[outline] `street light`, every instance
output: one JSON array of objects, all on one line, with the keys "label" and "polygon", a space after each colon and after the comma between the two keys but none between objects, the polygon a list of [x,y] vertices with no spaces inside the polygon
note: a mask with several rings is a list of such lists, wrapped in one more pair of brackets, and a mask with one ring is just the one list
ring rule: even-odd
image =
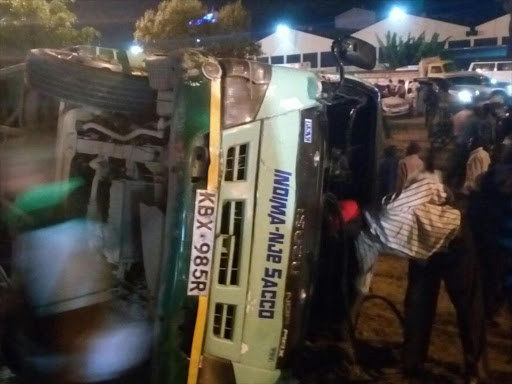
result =
[{"label": "street light", "polygon": [[143,53],[143,48],[140,46],[135,44],[130,47],[130,52],[135,55],[137,55]]},{"label": "street light", "polygon": [[279,24],[276,29],[277,34],[281,36],[285,36],[289,33],[290,29],[287,25],[283,24]]},{"label": "street light", "polygon": [[392,21],[400,21],[404,20],[407,16],[407,15],[406,11],[403,8],[396,6],[391,9],[389,16]]}]

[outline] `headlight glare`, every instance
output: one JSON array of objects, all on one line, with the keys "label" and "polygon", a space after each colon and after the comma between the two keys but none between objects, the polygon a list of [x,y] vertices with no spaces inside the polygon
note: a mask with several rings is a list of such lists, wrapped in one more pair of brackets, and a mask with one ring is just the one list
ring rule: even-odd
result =
[{"label": "headlight glare", "polygon": [[473,95],[470,91],[466,90],[459,92],[458,97],[460,102],[465,103],[471,103],[473,100]]}]

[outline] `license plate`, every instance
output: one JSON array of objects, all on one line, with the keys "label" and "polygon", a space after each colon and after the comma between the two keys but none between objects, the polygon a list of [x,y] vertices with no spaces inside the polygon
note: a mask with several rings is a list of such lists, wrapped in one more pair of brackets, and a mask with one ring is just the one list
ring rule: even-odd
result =
[{"label": "license plate", "polygon": [[209,288],[211,277],[211,270],[214,248],[217,194],[215,191],[199,190],[196,193],[193,234],[188,285],[188,295],[193,296],[204,296],[208,295]]}]

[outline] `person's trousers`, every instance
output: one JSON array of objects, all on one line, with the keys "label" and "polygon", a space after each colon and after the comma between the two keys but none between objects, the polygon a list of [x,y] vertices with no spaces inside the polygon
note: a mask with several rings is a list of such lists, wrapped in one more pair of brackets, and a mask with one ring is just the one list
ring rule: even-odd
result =
[{"label": "person's trousers", "polygon": [[437,116],[438,111],[437,107],[427,107],[425,111],[425,125],[427,129],[429,138],[431,137],[434,130],[435,122],[435,120]]},{"label": "person's trousers", "polygon": [[506,251],[495,246],[486,245],[483,243],[478,247],[480,264],[482,276],[482,283],[483,293],[486,315],[487,319],[492,320],[501,307],[505,302],[505,286],[507,274],[509,272],[507,260],[508,256]]},{"label": "person's trousers", "polygon": [[420,370],[427,358],[431,332],[435,316],[441,281],[444,282],[450,298],[456,310],[458,328],[462,342],[466,374],[470,376],[478,375],[478,368],[485,349],[485,314],[476,257],[473,246],[461,238],[457,238],[452,243],[448,252],[434,254],[425,265],[415,260],[409,263],[408,284],[405,302],[405,336],[403,352],[403,360],[404,370],[411,373]]}]

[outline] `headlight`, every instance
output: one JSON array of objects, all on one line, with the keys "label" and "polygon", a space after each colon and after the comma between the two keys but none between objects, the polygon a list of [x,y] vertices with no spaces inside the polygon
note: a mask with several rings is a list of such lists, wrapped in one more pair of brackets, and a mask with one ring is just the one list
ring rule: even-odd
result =
[{"label": "headlight", "polygon": [[491,77],[490,83],[494,85],[496,85],[498,82],[496,79],[492,78]]},{"label": "headlight", "polygon": [[465,103],[471,103],[473,100],[473,94],[469,91],[465,90],[460,92],[459,91],[458,97],[460,102]]},{"label": "headlight", "polygon": [[507,93],[512,96],[512,85],[508,85],[506,89],[507,89]]}]

